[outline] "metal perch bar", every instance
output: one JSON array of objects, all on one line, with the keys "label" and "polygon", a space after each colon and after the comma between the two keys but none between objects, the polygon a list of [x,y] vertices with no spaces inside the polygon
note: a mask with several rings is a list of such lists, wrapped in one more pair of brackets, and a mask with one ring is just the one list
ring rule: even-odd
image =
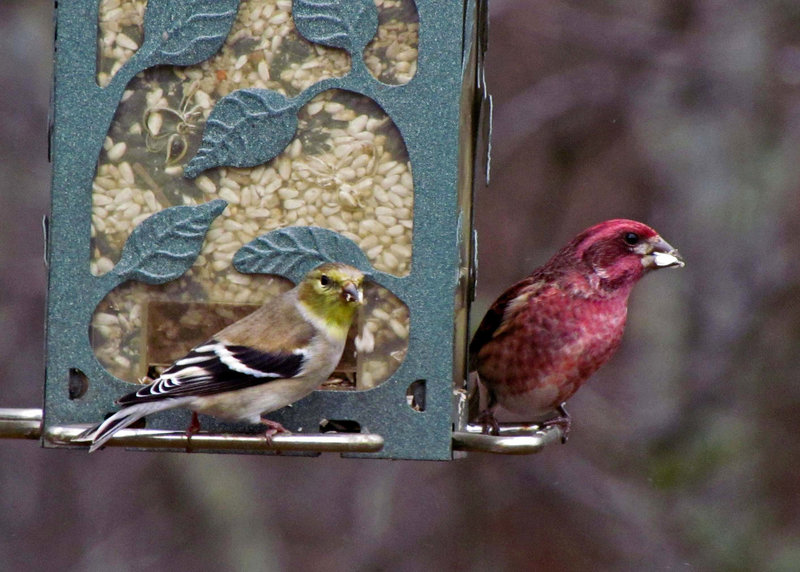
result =
[{"label": "metal perch bar", "polygon": [[13,439],[39,439],[41,435],[42,410],[33,408],[20,409],[8,408],[0,408],[0,438]]},{"label": "metal perch bar", "polygon": [[[208,450],[243,451],[292,451],[315,452],[364,453],[378,452],[383,448],[384,440],[379,434],[352,434],[344,433],[275,435],[269,442],[263,434],[246,435],[236,434],[217,434],[197,433],[189,439],[184,432],[140,429],[125,429],[120,431],[104,446],[156,449],[172,449],[193,451]],[[83,425],[53,426],[45,432],[45,439],[52,443],[60,445],[81,445],[86,442],[71,441],[88,427]]]},{"label": "metal perch bar", "polygon": [[[344,433],[275,435],[270,443],[261,435],[208,434],[200,433],[192,436],[190,443],[183,432],[140,429],[127,429],[119,431],[105,446],[156,449],[196,450],[337,452],[342,453],[367,453],[380,451],[384,443],[383,437],[376,434],[350,434]],[[560,442],[562,435],[561,428],[551,427],[543,429],[535,425],[500,424],[500,436],[482,434],[482,425],[467,425],[464,430],[453,432],[453,449],[459,451],[485,452],[500,454],[533,454],[550,444]],[[0,438],[39,440],[42,436],[42,409],[26,409],[0,408]],[[87,427],[83,425],[50,426],[44,435],[45,440],[55,444],[76,446],[82,443],[71,441]]]},{"label": "metal perch bar", "polygon": [[483,425],[467,424],[462,431],[453,432],[453,449],[460,451],[485,452],[500,454],[513,454],[518,455],[539,453],[545,446],[562,441],[562,430],[556,426],[542,428],[538,425],[526,425],[505,423],[500,425],[500,436],[483,434]]},{"label": "metal perch bar", "polygon": [[[156,449],[202,450],[255,451],[291,451],[314,452],[365,453],[381,451],[384,443],[383,437],[375,434],[349,434],[345,433],[276,435],[269,444],[263,435],[208,434],[200,433],[193,435],[189,442],[184,432],[140,429],[127,429],[119,431],[105,446]],[[0,408],[0,438],[41,439],[42,409],[16,409]],[[89,426],[87,425],[63,425],[50,427],[44,433],[44,439],[54,444],[78,446],[84,443],[71,441]]]}]

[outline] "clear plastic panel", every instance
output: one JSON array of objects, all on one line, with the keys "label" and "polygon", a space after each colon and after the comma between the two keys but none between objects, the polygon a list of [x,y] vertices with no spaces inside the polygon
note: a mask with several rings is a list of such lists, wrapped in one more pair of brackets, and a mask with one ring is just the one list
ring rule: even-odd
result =
[{"label": "clear plastic panel", "polygon": [[[272,89],[291,97],[323,78],[344,76],[351,66],[347,52],[307,43],[293,28],[290,0],[243,0],[231,33],[219,53],[208,61],[189,67],[158,67],[141,72],[128,86],[105,141],[93,186],[91,271],[98,276],[112,269],[130,232],[145,218],[169,206],[202,203],[221,197],[230,204],[209,230],[202,251],[191,271],[178,280],[160,287],[129,283],[111,292],[98,307],[92,320],[92,342],[100,362],[116,376],[132,382],[155,372],[222,327],[292,285],[275,277],[241,275],[231,266],[233,255],[247,242],[268,231],[288,226],[313,225],[335,230],[359,244],[375,269],[400,276],[408,275],[411,263],[413,222],[413,180],[407,151],[397,127],[375,102],[359,94],[334,90],[324,91],[300,110],[297,136],[277,158],[255,168],[214,168],[191,180],[183,177],[183,166],[198,150],[205,122],[217,100],[237,89],[251,87]],[[375,286],[368,307],[361,313],[358,357],[348,348],[341,368],[346,383],[332,386],[370,388],[387,379],[406,355],[409,319],[406,306],[388,291]],[[386,83],[404,83],[416,72],[417,12],[411,0],[378,0],[381,27],[365,53],[365,61],[376,78]],[[98,49],[98,84],[104,85],[141,43],[145,1],[104,0],[100,5]]]}]

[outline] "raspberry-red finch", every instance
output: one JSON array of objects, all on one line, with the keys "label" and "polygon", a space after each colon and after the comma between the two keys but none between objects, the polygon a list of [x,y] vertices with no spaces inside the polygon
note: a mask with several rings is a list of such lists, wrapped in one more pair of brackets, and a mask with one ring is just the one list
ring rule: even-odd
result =
[{"label": "raspberry-red finch", "polygon": [[643,275],[652,270],[670,267],[681,267],[685,264],[677,251],[648,226],[632,220],[616,219],[598,224],[580,233],[544,265],[503,293],[489,309],[470,344],[470,371],[476,371],[488,397],[487,406],[476,419],[484,425],[484,431],[500,432],[494,412],[498,405],[514,413],[529,416],[531,421],[545,421],[545,425],[560,425],[566,442],[571,420],[562,406],[588,378],[613,355],[621,340],[626,320],[628,299],[633,287]]}]

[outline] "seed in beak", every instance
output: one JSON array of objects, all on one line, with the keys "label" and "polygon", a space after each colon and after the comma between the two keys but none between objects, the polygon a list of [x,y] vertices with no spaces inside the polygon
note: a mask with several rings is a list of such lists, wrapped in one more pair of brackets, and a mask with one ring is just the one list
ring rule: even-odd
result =
[{"label": "seed in beak", "polygon": [[669,252],[664,252],[654,251],[652,254],[654,265],[659,268],[675,266],[677,267],[681,267],[685,266],[685,263],[676,250]]}]

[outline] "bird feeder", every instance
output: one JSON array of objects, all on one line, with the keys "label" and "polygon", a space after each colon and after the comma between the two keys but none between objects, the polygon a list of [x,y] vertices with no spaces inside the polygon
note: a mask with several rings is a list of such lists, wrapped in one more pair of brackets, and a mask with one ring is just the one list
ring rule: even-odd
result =
[{"label": "bird feeder", "polygon": [[170,411],[147,417],[146,426],[122,430],[109,444],[144,449],[322,452],[386,458],[451,459],[465,430],[464,388],[469,304],[474,287],[474,239],[471,210],[473,179],[484,175],[488,98],[483,85],[486,9],[482,0],[212,0],[75,0],[57,4],[51,158],[53,166],[52,210],[47,228],[49,279],[47,322],[47,373],[42,438],[46,447],[76,447],[71,438],[116,409],[113,402],[218,330],[290,287],[321,261],[341,261],[360,268],[369,278],[368,303],[360,312],[338,370],[322,388],[301,401],[268,415],[293,432],[267,442],[258,429],[202,418],[204,431],[186,440],[187,411]]}]

